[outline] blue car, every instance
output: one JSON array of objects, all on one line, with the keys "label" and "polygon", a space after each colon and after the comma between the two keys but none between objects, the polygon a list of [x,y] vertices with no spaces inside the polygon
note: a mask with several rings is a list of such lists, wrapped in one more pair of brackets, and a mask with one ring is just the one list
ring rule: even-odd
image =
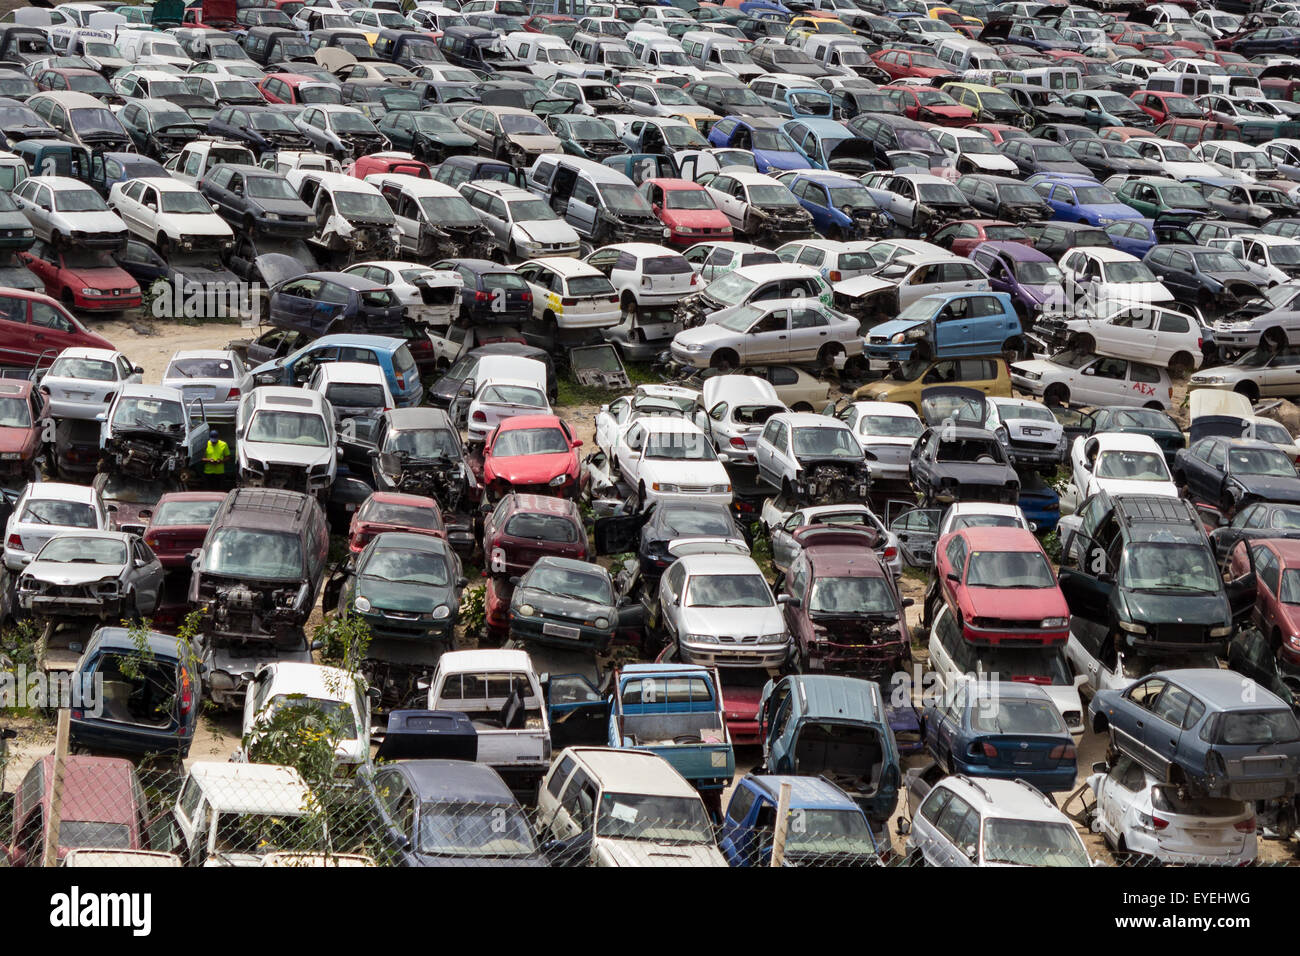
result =
[{"label": "blue car", "polygon": [[1010,341],[1018,340],[1022,333],[1022,324],[1008,292],[981,292],[937,293],[920,297],[900,312],[897,318],[877,325],[869,332],[865,353],[869,359],[902,362],[914,357],[921,359],[995,355],[1004,350]]},{"label": "blue car", "polygon": [[874,169],[869,145],[855,132],[836,120],[818,117],[798,117],[783,124],[782,128],[806,158],[809,166],[860,176]]},{"label": "blue car", "polygon": [[1104,227],[1116,221],[1141,218],[1141,213],[1121,201],[1105,186],[1091,178],[1050,174],[1037,174],[1026,180],[1052,208],[1054,220]]},{"label": "blue car", "polygon": [[384,371],[390,391],[397,405],[401,407],[418,406],[422,401],[424,388],[419,377],[416,365],[405,340],[399,338],[361,334],[341,333],[320,337],[291,354],[256,367],[251,372],[255,386],[268,385],[294,386],[306,382],[318,364],[335,361],[360,362],[379,365]]},{"label": "blue car", "polygon": [[852,176],[841,173],[821,170],[807,170],[783,175],[779,178],[791,191],[812,217],[816,230],[825,238],[837,240],[854,240],[880,236],[892,232],[894,221],[860,181]]},{"label": "blue car", "polygon": [[750,773],[740,780],[733,789],[719,836],[719,848],[732,867],[767,866],[771,864],[773,836],[778,802],[782,785],[790,784],[789,811],[800,825],[788,827],[785,848],[786,865],[878,865],[879,850],[866,816],[851,797],[826,778],[786,775],[759,775]]},{"label": "blue car", "polygon": [[1153,227],[1154,220],[1144,217],[1110,223],[1103,228],[1110,238],[1113,246],[1118,250],[1134,256],[1140,259],[1159,242]]},{"label": "blue car", "polygon": [[809,161],[781,127],[780,118],[756,117],[742,117],[730,115],[715,123],[708,135],[708,141],[713,147],[744,149],[752,152],[757,171],[768,174],[773,171],[809,168]]},{"label": "blue car", "polygon": [[1033,525],[1035,533],[1041,535],[1049,533],[1057,528],[1060,517],[1060,497],[1058,492],[1037,473],[1026,471],[1021,477],[1021,485],[1018,503],[1027,520]]},{"label": "blue car", "polygon": [[964,680],[924,711],[923,732],[927,751],[945,772],[979,778],[1022,779],[1045,793],[1073,790],[1077,771],[1076,747],[1068,728],[1048,694],[1036,684]]}]

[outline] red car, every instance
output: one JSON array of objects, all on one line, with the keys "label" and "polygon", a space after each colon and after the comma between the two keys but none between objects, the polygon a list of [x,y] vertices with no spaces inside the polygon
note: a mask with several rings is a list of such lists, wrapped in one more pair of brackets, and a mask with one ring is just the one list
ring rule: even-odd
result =
[{"label": "red car", "polygon": [[951,127],[968,127],[976,117],[974,111],[958,103],[947,94],[934,88],[910,85],[880,86],[880,92],[885,92],[902,108],[902,115],[913,120]]},{"label": "red car", "polygon": [[1131,99],[1157,123],[1176,118],[1206,118],[1206,111],[1195,104],[1191,97],[1171,91],[1156,91],[1140,90],[1132,94]]},{"label": "red car", "polygon": [[0,290],[0,366],[31,368],[48,366],[59,353],[69,347],[79,347],[114,350],[113,344],[103,337],[88,330],[55,299],[40,293],[9,288]]},{"label": "red car", "polygon": [[1007,124],[991,123],[971,123],[967,128],[978,131],[988,136],[996,144],[1000,144],[1010,139],[1030,137],[1030,132],[1021,128]]},{"label": "red car", "polygon": [[1125,21],[1121,21],[1117,23],[1115,32],[1108,34],[1112,43],[1130,46],[1143,51],[1148,46],[1162,45],[1167,42],[1169,36],[1144,24]]},{"label": "red car", "polygon": [[30,271],[44,282],[47,295],[60,300],[66,307],[93,312],[115,312],[139,307],[142,302],[141,290],[135,279],[119,265],[108,251],[82,248],[71,246],[57,251],[38,239],[29,249],[19,253],[20,258]]},{"label": "red car", "polygon": [[940,228],[931,238],[931,242],[949,249],[957,256],[968,257],[973,248],[986,241],[1004,241],[1032,245],[1032,241],[1020,225],[1005,221],[985,219],[978,219],[949,223]]},{"label": "red car", "polygon": [[512,491],[555,495],[575,499],[581,489],[581,473],[577,450],[584,443],[574,437],[568,426],[555,415],[523,415],[512,417],[501,423],[489,436],[484,445],[482,471],[482,482],[489,500],[494,500]]},{"label": "red car", "polygon": [[946,65],[933,54],[926,52],[892,49],[883,49],[870,54],[872,61],[892,79],[915,77],[922,78],[955,77],[953,69]]},{"label": "red car", "polygon": [[1300,540],[1278,538],[1240,541],[1233,549],[1228,560],[1229,577],[1235,581],[1254,571],[1255,575],[1255,599],[1252,617],[1255,624],[1276,651],[1279,665],[1286,671],[1293,674],[1300,672]]},{"label": "red car", "polygon": [[35,479],[38,471],[37,459],[43,446],[42,437],[43,421],[48,413],[48,397],[30,381],[21,379],[0,379],[0,483],[12,487]]},{"label": "red car", "polygon": [[439,503],[432,497],[393,492],[373,492],[353,515],[349,527],[349,551],[358,555],[376,535],[386,532],[403,532],[429,535],[446,539],[445,523]]},{"label": "red car", "polygon": [[218,508],[227,495],[223,491],[196,491],[192,492],[174,492],[163,495],[152,508],[143,537],[145,542],[155,553],[165,568],[189,566],[192,551],[200,548]]},{"label": "red car", "polygon": [[493,576],[506,578],[522,575],[541,557],[549,555],[587,561],[592,551],[586,535],[584,520],[575,501],[543,495],[510,493],[504,496],[484,521],[483,547],[488,573]]},{"label": "red car", "polygon": [[966,640],[982,644],[1008,643],[1042,645],[1064,645],[1069,635],[1069,610],[1043,548],[1030,531],[1022,528],[970,527],[940,537],[935,549],[935,577],[926,597],[927,621],[934,621],[940,600],[951,606]]},{"label": "red car", "polygon": [[359,157],[356,161],[344,168],[344,173],[363,180],[368,175],[380,173],[400,173],[424,179],[432,179],[432,174],[428,165],[422,161],[408,156],[396,156],[379,154]]},{"label": "red car", "polygon": [[657,218],[670,230],[669,244],[684,247],[703,241],[730,241],[733,235],[732,228],[726,214],[720,210],[705,187],[692,181],[669,178],[647,179],[641,189]]},{"label": "red car", "polygon": [[296,105],[319,104],[339,104],[343,101],[339,86],[306,75],[289,73],[272,73],[263,78],[258,84],[258,88],[269,104],[287,104]]},{"label": "red car", "polygon": [[523,21],[525,32],[543,33],[560,36],[566,40],[577,32],[577,20],[573,17],[560,14],[536,14]]}]

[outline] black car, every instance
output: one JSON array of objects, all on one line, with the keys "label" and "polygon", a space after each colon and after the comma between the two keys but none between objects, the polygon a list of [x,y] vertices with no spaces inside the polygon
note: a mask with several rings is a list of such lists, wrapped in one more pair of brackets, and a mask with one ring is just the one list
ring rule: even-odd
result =
[{"label": "black car", "polygon": [[1217,557],[1221,561],[1226,559],[1236,544],[1244,540],[1284,538],[1300,538],[1300,504],[1281,502],[1255,501],[1239,508],[1228,523],[1213,529],[1209,536]]},{"label": "black car", "polygon": [[475,103],[481,100],[478,86],[459,81],[447,80],[418,80],[408,88],[419,96],[422,105],[451,103]]},{"label": "black car", "polygon": [[484,259],[447,259],[437,263],[431,268],[455,270],[463,279],[460,319],[464,323],[476,325],[489,324],[503,324],[518,325],[530,320],[533,313],[532,296],[528,284],[509,267]]},{"label": "black car", "polygon": [[595,117],[571,114],[560,114],[547,117],[546,122],[551,131],[561,140],[563,151],[567,154],[602,162],[607,157],[629,153],[630,149],[615,133],[607,123]]},{"label": "black car", "polygon": [[[299,31],[280,27],[267,27],[260,26],[250,28],[243,38],[242,44],[250,59],[260,66],[269,67],[279,61],[288,61],[299,60],[314,64],[312,48]],[[267,72],[276,72],[269,68]]]},{"label": "black car", "polygon": [[[0,148],[8,149],[11,144],[27,139],[60,139],[59,131],[53,127],[32,110],[17,99],[6,96],[0,98]],[[4,82],[0,75],[0,83]]]},{"label": "black car", "polygon": [[1112,241],[1109,235],[1101,228],[1084,224],[1053,221],[1027,222],[1023,227],[1034,247],[1056,261],[1072,248],[1079,246],[1112,246]]},{"label": "black car", "polygon": [[302,150],[308,148],[307,139],[294,125],[285,113],[271,106],[228,106],[219,110],[208,123],[208,133],[221,138],[245,144],[260,157],[264,152],[280,150]]},{"label": "black car", "polygon": [[463,132],[448,117],[426,111],[397,109],[385,112],[378,122],[377,127],[392,143],[394,149],[410,152],[418,159],[434,165],[439,164],[452,155],[471,155],[477,151],[474,139]]},{"label": "black car", "polygon": [[118,119],[136,147],[143,154],[160,162],[164,161],[204,133],[204,128],[180,107],[164,100],[129,100],[118,114]]},{"label": "black car", "polygon": [[719,116],[740,115],[747,117],[775,117],[780,116],[776,110],[762,101],[749,87],[738,79],[710,78],[689,83],[684,89],[688,96],[702,107],[708,108]]},{"label": "black car", "polygon": [[269,324],[279,328],[300,331],[313,338],[329,334],[345,332],[402,336],[404,329],[404,307],[390,288],[351,273],[315,272],[289,279],[271,290],[269,298]]},{"label": "black car", "polygon": [[802,50],[785,44],[764,44],[751,46],[748,51],[753,62],[767,71],[773,73],[807,77],[814,80],[826,74],[827,68]]},{"label": "black car", "polygon": [[38,92],[33,80],[24,73],[16,69],[0,69],[0,95],[21,102]]},{"label": "black car", "polygon": [[408,88],[377,84],[372,82],[365,83],[350,81],[343,84],[341,91],[341,100],[344,105],[351,105],[361,110],[378,125],[381,118],[391,110],[418,110],[422,104],[419,96]]},{"label": "black car", "polygon": [[1009,140],[1004,140],[998,147],[1002,153],[1016,164],[1022,175],[1028,176],[1037,173],[1066,173],[1090,176],[1088,169],[1075,160],[1068,150],[1061,144],[1032,137],[1019,137]]},{"label": "black car", "polygon": [[1214,652],[1224,647],[1233,630],[1231,606],[1212,550],[1195,508],[1186,499],[1161,496],[1131,495],[1113,497],[1100,491],[1081,506],[1082,523],[1062,555],[1059,583],[1072,615],[1071,627],[1090,647],[1121,642],[1123,651],[1133,650],[1150,655],[1205,651]]},{"label": "black car", "polygon": [[540,558],[515,584],[509,608],[510,639],[546,646],[572,648],[603,653],[612,639],[618,624],[618,602],[609,571],[595,563],[550,555]]},{"label": "black car", "polygon": [[1184,433],[1165,411],[1137,406],[1108,406],[1092,412],[1090,434],[1113,432],[1142,434],[1152,438],[1160,448],[1168,463],[1172,464],[1177,452],[1185,447]]},{"label": "black car", "polygon": [[971,205],[983,216],[1010,222],[1026,223],[1050,219],[1053,214],[1052,208],[1033,188],[1018,180],[1007,177],[984,174],[968,174],[958,178],[956,185],[967,197]]},{"label": "black car", "polygon": [[1261,440],[1212,436],[1195,442],[1175,455],[1173,471],[1176,484],[1192,498],[1218,507],[1226,519],[1231,519],[1239,509],[1254,501],[1300,503],[1300,478],[1292,461],[1275,445]]},{"label": "black car", "polygon": [[677,501],[668,500],[653,505],[640,514],[607,516],[597,519],[594,531],[597,554],[617,554],[635,549],[637,553],[642,589],[652,591],[662,574],[678,557],[670,549],[670,545],[685,541],[716,542],[725,546],[747,547],[747,537],[737,522],[730,506],[716,503]]},{"label": "black car", "polygon": [[1023,112],[1028,114],[1035,124],[1055,123],[1068,124],[1081,123],[1086,115],[1082,109],[1066,105],[1058,94],[1042,86],[1028,83],[1005,83],[999,85],[998,89],[1007,94]]},{"label": "black car", "polygon": [[1068,145],[1079,140],[1099,140],[1100,138],[1095,130],[1090,127],[1076,123],[1052,122],[1046,122],[1030,130],[1030,136]]},{"label": "black car", "polygon": [[1020,482],[1004,448],[994,433],[983,428],[964,425],[942,424],[926,430],[915,443],[909,465],[910,480],[927,506],[939,502],[964,501],[986,501],[1013,504],[1017,502]]},{"label": "black car", "polygon": [[446,29],[438,41],[439,50],[450,64],[486,74],[491,74],[521,66],[505,53],[497,35],[492,30],[471,26],[451,26]]},{"label": "black car", "polygon": [[507,163],[492,158],[470,154],[448,156],[432,173],[432,179],[454,187],[471,180],[489,180],[524,187],[523,173]]},{"label": "black car", "polygon": [[1231,313],[1244,303],[1261,295],[1262,291],[1240,260],[1222,249],[1205,246],[1161,243],[1151,248],[1143,258],[1144,263],[1180,302],[1195,302],[1207,318],[1212,314]]},{"label": "black car", "polygon": [[199,189],[220,215],[236,229],[250,233],[260,232],[266,235],[289,238],[305,238],[316,230],[311,208],[304,203],[282,175],[260,167],[234,164],[222,164],[214,167],[199,182]]},{"label": "black car", "polygon": [[862,113],[852,118],[846,125],[868,143],[867,154],[878,169],[893,169],[890,153],[901,152],[927,156],[929,168],[938,168],[948,165],[947,155],[925,126],[902,116],[885,113]]},{"label": "black car", "polygon": [[1161,164],[1144,158],[1131,146],[1119,141],[1092,136],[1071,140],[1065,147],[1072,157],[1098,179],[1104,179],[1117,174],[1127,174],[1161,176],[1165,173]]}]

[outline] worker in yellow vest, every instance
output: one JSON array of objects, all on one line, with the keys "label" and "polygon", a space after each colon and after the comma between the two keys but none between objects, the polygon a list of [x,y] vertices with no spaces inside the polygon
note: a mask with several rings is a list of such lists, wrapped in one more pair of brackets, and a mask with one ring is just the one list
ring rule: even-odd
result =
[{"label": "worker in yellow vest", "polygon": [[221,439],[217,428],[213,427],[210,431],[203,461],[205,483],[208,488],[215,490],[224,490],[226,486],[226,470],[231,451],[228,444]]}]

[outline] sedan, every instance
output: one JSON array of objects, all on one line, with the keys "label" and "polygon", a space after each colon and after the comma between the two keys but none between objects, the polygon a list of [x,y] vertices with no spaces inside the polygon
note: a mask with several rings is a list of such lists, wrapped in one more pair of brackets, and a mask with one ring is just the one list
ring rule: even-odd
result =
[{"label": "sedan", "polygon": [[162,385],[180,389],[187,407],[198,401],[207,420],[233,421],[241,396],[246,395],[251,388],[251,376],[236,352],[226,350],[183,350],[175,353],[164,372]]},{"label": "sedan", "polygon": [[18,580],[17,590],[18,602],[24,611],[38,618],[93,617],[106,621],[124,617],[133,620],[152,615],[158,603],[165,572],[160,561],[138,536],[120,532],[88,531],[65,531],[50,538],[26,566]]},{"label": "sedan", "polygon": [[188,568],[192,559],[192,553],[201,547],[217,510],[226,496],[225,492],[194,491],[167,493],[160,498],[147,513],[141,512],[140,516],[149,519],[143,536],[144,542],[158,557],[164,568]]},{"label": "sedan", "polygon": [[510,602],[509,623],[511,638],[545,646],[570,648],[604,653],[613,637],[617,624],[617,610],[613,584],[608,571],[600,565],[561,557],[546,556],[539,559],[517,582]]},{"label": "sedan", "polygon": [[676,333],[670,349],[676,361],[697,368],[735,368],[744,362],[815,362],[824,367],[834,366],[837,357],[854,358],[862,356],[863,345],[859,320],[805,298],[763,301],[722,310],[713,314],[705,324]]},{"label": "sedan", "polygon": [[386,532],[376,535],[346,570],[337,605],[341,615],[356,614],[365,622],[373,635],[381,639],[419,641],[419,647],[427,647],[432,641],[445,650],[455,650],[455,630],[461,604],[461,593],[467,582],[462,573],[460,559],[443,539],[426,534]]}]

